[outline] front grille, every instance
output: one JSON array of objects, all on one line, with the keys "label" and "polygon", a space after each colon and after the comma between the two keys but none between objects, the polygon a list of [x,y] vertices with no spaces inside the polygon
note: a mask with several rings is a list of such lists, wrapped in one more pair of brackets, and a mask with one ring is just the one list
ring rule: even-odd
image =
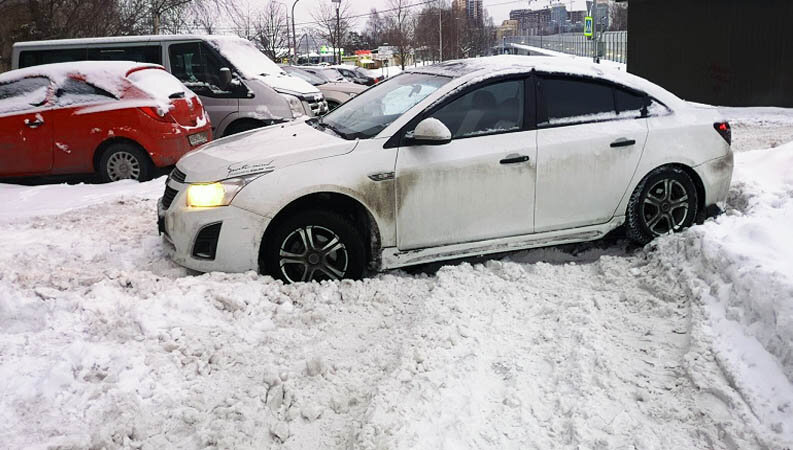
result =
[{"label": "front grille", "polygon": [[177,168],[174,168],[171,173],[170,172],[169,178],[175,181],[180,183],[184,183],[186,178],[186,175]]},{"label": "front grille", "polygon": [[328,106],[326,101],[322,100],[315,102],[310,102],[309,105],[313,113],[317,116],[323,115],[328,112]]},{"label": "front grille", "polygon": [[162,200],[163,206],[166,210],[170,207],[174,199],[178,193],[178,191],[166,185],[164,193]]},{"label": "front grille", "polygon": [[221,230],[222,222],[215,223],[205,226],[200,230],[196,237],[192,252],[193,257],[201,259],[213,260],[215,259],[219,235]]}]

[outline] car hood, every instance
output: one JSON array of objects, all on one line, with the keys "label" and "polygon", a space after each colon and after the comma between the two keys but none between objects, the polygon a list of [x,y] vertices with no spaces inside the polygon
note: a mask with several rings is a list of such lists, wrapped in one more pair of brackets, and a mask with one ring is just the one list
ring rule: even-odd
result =
[{"label": "car hood", "polygon": [[369,87],[349,82],[330,82],[320,85],[319,87],[321,91],[333,91],[340,92],[348,94],[359,94],[367,89]]},{"label": "car hood", "polygon": [[270,75],[264,74],[257,77],[275,90],[282,93],[289,93],[301,96],[314,94],[318,94],[319,90],[314,86],[303,80],[283,74],[275,75]]},{"label": "car hood", "polygon": [[348,153],[356,147],[358,141],[349,141],[318,130],[303,121],[296,121],[291,123],[276,125],[235,135],[212,142],[182,157],[177,164],[178,169],[186,174],[186,182],[210,182],[259,173],[267,173],[295,164]]}]

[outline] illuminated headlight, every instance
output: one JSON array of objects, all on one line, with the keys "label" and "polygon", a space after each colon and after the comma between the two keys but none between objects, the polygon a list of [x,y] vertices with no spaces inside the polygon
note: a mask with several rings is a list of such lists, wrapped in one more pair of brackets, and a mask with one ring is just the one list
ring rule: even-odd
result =
[{"label": "illuminated headlight", "polygon": [[289,105],[294,117],[298,117],[306,114],[302,102],[298,97],[292,95],[286,94],[280,94],[286,100]]},{"label": "illuminated headlight", "polygon": [[210,207],[227,206],[242,189],[246,185],[263,174],[255,174],[242,177],[229,179],[218,182],[190,184],[187,190],[187,205],[191,207]]}]

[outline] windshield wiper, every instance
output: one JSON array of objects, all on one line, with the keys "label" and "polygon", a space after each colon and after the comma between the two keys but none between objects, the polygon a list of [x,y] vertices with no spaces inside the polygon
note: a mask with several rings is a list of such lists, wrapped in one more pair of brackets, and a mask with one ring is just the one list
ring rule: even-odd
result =
[{"label": "windshield wiper", "polygon": [[176,92],[168,96],[170,97],[167,98],[171,99],[184,98],[185,96],[185,92],[181,91],[183,92]]}]

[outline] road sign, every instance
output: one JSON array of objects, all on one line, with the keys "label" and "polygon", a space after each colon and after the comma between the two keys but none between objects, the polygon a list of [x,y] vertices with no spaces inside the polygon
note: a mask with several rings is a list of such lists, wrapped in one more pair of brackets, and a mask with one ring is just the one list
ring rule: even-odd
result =
[{"label": "road sign", "polygon": [[592,38],[593,34],[593,18],[590,16],[586,16],[584,22],[584,35],[588,38]]}]

